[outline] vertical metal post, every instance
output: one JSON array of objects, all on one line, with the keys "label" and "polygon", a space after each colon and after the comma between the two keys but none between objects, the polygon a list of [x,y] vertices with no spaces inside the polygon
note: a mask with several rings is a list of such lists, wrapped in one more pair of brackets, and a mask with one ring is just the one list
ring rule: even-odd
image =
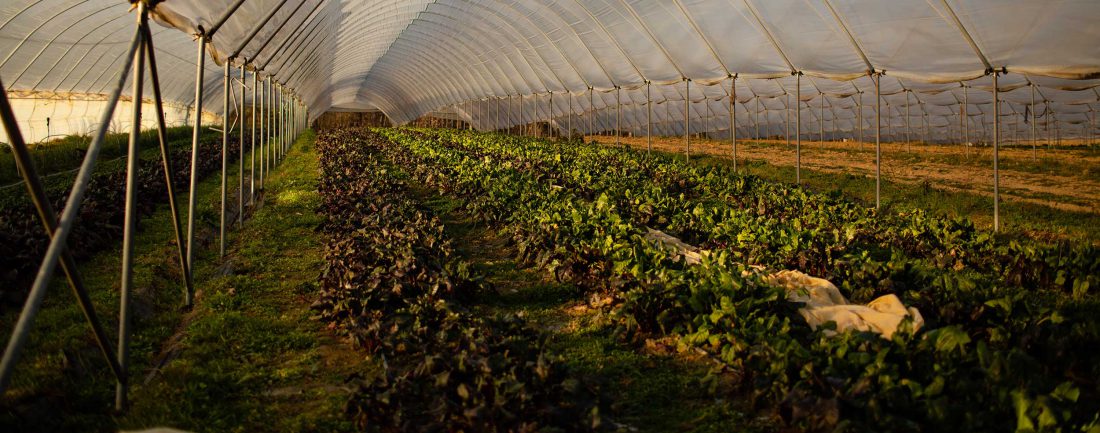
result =
[{"label": "vertical metal post", "polygon": [[594,115],[596,109],[594,103],[594,88],[589,86],[590,102],[590,109],[588,113],[589,126],[588,131],[589,135],[595,134]]},{"label": "vertical metal post", "polygon": [[615,86],[616,92],[617,111],[616,114],[616,145],[621,145],[621,137],[622,133],[621,128],[622,109],[621,100],[621,88],[617,85]]},{"label": "vertical metal post", "polygon": [[[37,174],[30,152],[22,136],[12,108],[8,100],[6,91],[0,82],[0,117],[8,134],[13,153],[13,158],[22,177],[47,235],[54,236],[57,228],[56,215]],[[81,278],[71,253],[67,249],[62,251],[60,264],[70,286],[91,328],[96,343],[118,381],[124,381],[124,376],[113,354],[107,336]],[[6,379],[0,380],[0,393],[2,393]],[[5,357],[11,356],[5,351]],[[20,322],[24,320],[21,315]]]},{"label": "vertical metal post", "polygon": [[737,76],[733,75],[731,78],[731,88],[729,98],[729,125],[731,137],[733,171],[738,173],[737,162],[737,143],[736,120],[736,80]]},{"label": "vertical metal post", "polygon": [[1090,106],[1090,116],[1091,118],[1089,126],[1089,143],[1090,147],[1095,141],[1096,127],[1096,112],[1091,109],[1091,103]]},{"label": "vertical metal post", "polygon": [[994,118],[992,139],[993,143],[994,198],[994,231],[998,233],[1000,229],[999,206],[999,169],[1000,111],[1000,107],[998,83],[998,72],[994,71],[992,76],[993,86],[993,114]]},{"label": "vertical metal post", "polygon": [[548,91],[549,96],[548,99],[548,117],[547,121],[548,129],[548,138],[552,139],[556,136],[555,132],[555,128],[553,126],[554,113],[553,96],[553,91]]},{"label": "vertical metal post", "polygon": [[259,120],[258,124],[260,163],[259,170],[259,190],[264,191],[264,183],[266,159],[266,151],[264,133],[264,124],[266,117],[266,93],[265,80],[261,78],[258,83],[259,91],[258,95],[259,99]]},{"label": "vertical metal post", "polygon": [[277,96],[278,105],[277,106],[277,130],[279,146],[278,160],[276,161],[280,162],[285,159],[287,147],[286,145],[287,139],[285,131],[286,125],[285,119],[286,107],[286,94],[283,86],[280,82],[278,89]]},{"label": "vertical metal post", "polygon": [[219,237],[219,257],[224,259],[225,253],[225,235],[226,215],[227,185],[227,166],[228,162],[227,158],[230,99],[230,60],[227,58],[224,64],[223,83],[223,114],[222,137],[222,155],[220,202]]},{"label": "vertical metal post", "polygon": [[880,198],[881,186],[881,101],[881,73],[875,73],[872,77],[875,83],[876,107],[876,143],[875,150],[876,154],[875,161],[875,196],[876,210],[880,208],[881,202]]},{"label": "vertical metal post", "polygon": [[825,140],[823,123],[824,125],[824,117],[825,95],[823,92],[819,92],[820,99],[819,106],[819,138],[821,141],[819,147],[823,148]]},{"label": "vertical metal post", "polygon": [[690,84],[691,80],[687,78],[684,78],[685,84],[685,108],[684,125],[685,129],[684,133],[685,155],[685,160],[690,160],[690,136],[689,138],[690,130]]},{"label": "vertical metal post", "polygon": [[911,153],[911,137],[910,114],[909,89],[904,89],[905,101],[905,111],[906,117],[905,121],[906,133],[906,149],[907,153]]},{"label": "vertical metal post", "polygon": [[276,95],[276,117],[275,115],[276,126],[275,130],[278,144],[277,163],[281,162],[285,158],[286,145],[285,122],[285,106],[286,102],[285,97],[285,91],[280,83],[279,85],[278,83]]},{"label": "vertical metal post", "polygon": [[964,140],[965,155],[969,159],[970,149],[969,124],[969,117],[968,110],[969,112],[968,97],[968,87],[964,83],[963,87],[964,91],[963,108],[960,112],[962,116]]},{"label": "vertical metal post", "polygon": [[1047,137],[1047,141],[1046,145],[1048,149],[1052,146],[1053,142],[1052,113],[1053,114],[1048,101],[1044,100],[1045,115],[1046,119],[1044,124],[1045,130]]},{"label": "vertical metal post", "polygon": [[193,291],[193,284],[190,271],[176,197],[174,181],[172,177],[174,170],[167,138],[167,127],[164,117],[163,103],[152,35],[147,26],[142,26],[143,31],[144,45],[147,51],[149,73],[154,97],[156,122],[159,145],[162,157],[162,166],[165,176],[165,183],[174,232],[184,285],[184,305],[189,306]]},{"label": "vertical metal post", "polygon": [[242,61],[240,67],[240,107],[238,112],[239,124],[238,181],[238,213],[237,217],[238,229],[243,225],[244,194],[244,166],[245,154],[244,150],[245,124],[244,113],[245,115],[246,76],[245,61]]},{"label": "vertical metal post", "polygon": [[921,109],[922,121],[922,134],[921,138],[922,144],[926,144],[928,141],[928,128],[930,122],[928,116],[927,111],[923,103],[918,103]]},{"label": "vertical metal post", "polygon": [[275,138],[275,114],[277,108],[275,94],[275,82],[274,76],[269,76],[267,86],[267,130],[265,136],[267,140],[268,150],[268,170],[269,177],[275,166],[275,159],[277,156],[277,146]]},{"label": "vertical metal post", "polygon": [[572,93],[567,91],[568,105],[567,130],[568,128],[568,140],[572,141],[573,136],[573,132],[572,123],[574,112],[573,110]]},{"label": "vertical metal post", "polygon": [[[137,176],[140,148],[141,129],[145,52],[144,47],[145,41],[143,32],[139,31],[139,47],[134,59],[132,98],[133,110],[127,157],[126,185],[120,284],[119,325],[117,361],[123,374],[128,378],[129,364],[130,316],[130,299],[132,288],[133,253],[134,231],[138,215],[135,201],[138,187]],[[115,409],[121,411],[127,408],[128,381],[116,383]],[[138,2],[137,7],[139,30],[146,25],[146,11],[144,2]]]},{"label": "vertical metal post", "polygon": [[652,111],[651,84],[647,79],[646,81],[646,94],[647,100],[646,104],[647,108],[647,154],[652,152],[652,126],[653,128]]},{"label": "vertical metal post", "polygon": [[1032,154],[1033,160],[1037,158],[1037,148],[1036,125],[1036,113],[1035,86],[1033,82],[1029,85],[1031,92],[1031,98],[1030,113],[1031,117],[1030,126],[1030,139],[1032,146]]},{"label": "vertical metal post", "polygon": [[[69,191],[67,201],[52,237],[42,263],[39,268],[20,315],[14,327],[0,363],[0,394],[5,389],[44,297],[49,284],[73,227],[86,192],[108,129],[131,67],[142,40],[142,33],[140,28],[136,30],[116,85],[107,99],[107,104],[100,118],[96,132],[86,152],[72,187]],[[126,383],[127,377],[124,370],[119,366],[119,383]],[[18,130],[12,119],[13,126],[9,131]]]},{"label": "vertical metal post", "polygon": [[858,139],[860,143],[860,148],[862,151],[864,144],[864,129],[862,119],[863,121],[863,113],[864,115],[862,100],[863,91],[858,91],[858,115],[859,135]]},{"label": "vertical metal post", "polygon": [[[193,256],[195,231],[196,195],[198,179],[198,157],[202,126],[203,95],[204,83],[205,49],[206,39],[205,35],[201,35],[197,41],[197,51],[195,91],[195,120],[193,128],[191,152],[191,166],[188,205],[188,211],[186,260],[188,265],[189,277],[193,278]],[[190,295],[185,301],[185,305],[189,306],[193,303]]]},{"label": "vertical metal post", "polygon": [[755,137],[758,141],[762,139],[762,135],[760,133],[760,126],[759,117],[761,110],[761,100],[759,95],[755,95],[756,103],[756,110],[754,114],[754,118],[755,128],[756,132]]},{"label": "vertical metal post", "polygon": [[256,186],[256,136],[258,108],[257,94],[258,78],[258,71],[253,71],[252,90],[251,122],[251,131],[250,135],[251,143],[250,162],[249,205],[253,207],[254,203]]},{"label": "vertical metal post", "polygon": [[800,184],[801,180],[800,172],[801,168],[801,83],[801,78],[802,74],[800,71],[796,73],[796,102],[795,100],[796,126],[795,130],[796,140],[796,184]]},{"label": "vertical metal post", "polygon": [[784,119],[785,121],[785,144],[787,149],[790,149],[790,111],[791,113],[790,104],[790,93],[785,91],[784,95],[785,95]]}]

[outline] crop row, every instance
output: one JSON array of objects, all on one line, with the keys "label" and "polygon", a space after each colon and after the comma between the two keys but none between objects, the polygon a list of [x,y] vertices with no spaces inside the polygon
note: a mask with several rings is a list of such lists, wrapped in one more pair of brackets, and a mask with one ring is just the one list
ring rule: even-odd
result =
[{"label": "crop row", "polygon": [[727,248],[745,262],[780,267],[795,267],[844,282],[851,277],[845,269],[860,258],[850,256],[865,253],[872,260],[900,259],[922,260],[925,267],[954,271],[965,271],[995,279],[998,284],[1059,291],[1082,297],[1100,283],[1100,249],[1086,242],[1063,241],[1052,245],[1021,241],[1002,242],[965,219],[938,218],[921,211],[882,214],[854,203],[808,192],[800,188],[735,174],[729,168],[700,166],[665,157],[645,157],[637,152],[601,147],[507,137],[496,140],[478,140],[474,134],[444,130],[424,131],[475,155],[490,154],[530,169],[537,169],[564,187],[575,189],[590,198],[604,192],[617,198],[616,204],[638,225],[661,227],[691,243],[699,244],[706,248]]},{"label": "crop row", "polygon": [[[33,206],[29,200],[13,202],[0,208],[0,268],[5,271],[0,277],[0,307],[19,302],[25,296],[26,286],[34,274],[49,244],[46,234]],[[97,171],[93,174],[67,245],[74,257],[79,261],[115,244],[121,238],[124,217],[126,174],[123,164],[118,169]],[[136,206],[140,216],[150,215],[157,205],[167,201],[164,170],[158,154],[154,157],[140,159],[137,180]],[[221,165],[221,137],[206,136],[200,141],[197,171],[200,179],[219,170]],[[190,180],[190,148],[172,150],[173,171],[172,179],[178,193]],[[56,213],[61,214],[67,199],[70,185],[55,185],[45,190]],[[239,152],[236,146],[228,146],[229,160],[236,160]]]},{"label": "crop row", "polygon": [[321,295],[313,307],[320,319],[380,360],[380,374],[367,373],[347,406],[360,428],[375,431],[533,431],[544,429],[587,431],[601,428],[598,395],[569,374],[546,349],[544,337],[514,314],[482,317],[469,313],[461,303],[480,288],[481,283],[456,256],[440,220],[410,197],[405,181],[378,156],[381,140],[370,133],[322,132],[317,139],[321,168],[321,212],[327,218],[321,229],[327,239],[325,251],[326,266],[320,279]]},{"label": "crop row", "polygon": [[[978,271],[982,263],[940,265],[934,253],[952,237],[928,234],[929,226],[945,228],[956,240],[968,237],[966,223],[937,221],[925,215],[875,218],[856,206],[715,169],[696,168],[617,149],[468,133],[389,130],[385,133],[400,146],[391,146],[391,160],[442,192],[467,199],[467,209],[510,230],[526,259],[584,287],[609,293],[614,299],[613,313],[628,332],[677,334],[685,344],[702,346],[745,376],[744,386],[764,403],[790,408],[790,413],[807,414],[804,424],[821,426],[839,423],[874,430],[1004,430],[1012,428],[1085,428],[1096,423],[1097,355],[1076,349],[1098,342],[1095,296],[1058,290],[1029,290],[1020,282]],[[857,299],[894,292],[932,314],[931,330],[922,333],[900,332],[890,341],[871,334],[848,333],[833,337],[809,329],[781,289],[767,286],[745,265],[757,262],[776,269],[795,267],[836,277],[847,275],[841,289]],[[701,266],[686,266],[642,236],[646,226],[667,230],[716,250]],[[896,224],[900,221],[932,221],[924,226]],[[849,270],[830,274],[829,267],[847,264]],[[987,242],[978,232],[968,242]],[[965,406],[951,404],[961,398],[971,403]],[[957,257],[965,248],[952,247]]]}]

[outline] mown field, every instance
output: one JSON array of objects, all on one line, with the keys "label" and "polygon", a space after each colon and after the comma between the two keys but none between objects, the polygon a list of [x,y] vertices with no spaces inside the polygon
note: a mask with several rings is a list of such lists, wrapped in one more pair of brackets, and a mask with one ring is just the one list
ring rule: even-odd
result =
[{"label": "mown field", "polygon": [[[1084,349],[1100,343],[1100,255],[1091,241],[1012,233],[996,236],[966,219],[915,209],[873,211],[857,201],[733,171],[729,165],[623,148],[452,129],[332,129],[300,140],[274,178],[263,203],[232,241],[227,265],[204,253],[195,310],[146,318],[137,362],[149,372],[136,388],[134,411],[115,417],[102,417],[112,395],[106,367],[74,368],[53,336],[63,328],[69,345],[90,346],[75,326],[62,326],[74,313],[49,317],[34,349],[46,353],[25,368],[33,379],[20,381],[21,397],[3,419],[10,426],[46,412],[31,403],[44,395],[66,416],[47,430],[137,428],[165,425],[194,430],[249,431],[1100,431],[1100,352]],[[921,312],[926,324],[918,330],[906,322],[889,340],[871,332],[833,333],[829,325],[812,330],[782,287],[774,286],[767,273],[794,269],[830,280],[856,304],[892,293]],[[652,228],[710,252],[694,265],[646,235]],[[148,300],[175,298],[179,290],[153,273]],[[92,258],[87,272],[117,273],[111,260]],[[65,397],[66,382],[87,385],[79,400]],[[148,256],[146,266],[170,266],[171,256]],[[172,246],[163,235],[146,241],[154,251]],[[98,298],[110,303],[111,290],[106,277]],[[56,368],[66,372],[64,382],[49,378]],[[84,349],[80,365],[96,364]]]}]

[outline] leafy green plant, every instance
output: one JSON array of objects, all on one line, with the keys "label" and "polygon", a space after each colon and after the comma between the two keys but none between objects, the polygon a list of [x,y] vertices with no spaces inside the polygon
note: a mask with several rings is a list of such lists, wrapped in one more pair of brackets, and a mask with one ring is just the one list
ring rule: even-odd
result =
[{"label": "leafy green plant", "polygon": [[[965,221],[939,218],[922,213],[878,214],[850,203],[711,167],[701,167],[624,150],[490,134],[433,130],[381,130],[394,143],[384,148],[388,159],[424,183],[466,201],[467,210],[512,232],[523,260],[601,295],[596,303],[609,309],[627,336],[676,334],[682,343],[706,349],[745,377],[743,384],[762,404],[780,409],[790,422],[810,428],[910,431],[938,430],[1088,430],[1097,428],[1098,386],[1097,354],[1072,348],[1095,346],[1099,335],[1096,295],[1089,292],[1098,265],[1095,247],[1085,244],[1002,243]],[[775,268],[795,268],[833,279],[857,302],[891,292],[920,308],[928,322],[925,332],[902,331],[889,341],[867,333],[847,333],[834,338],[808,328],[781,290],[762,284],[746,266],[752,264]],[[641,236],[644,227],[658,228],[715,251],[701,266],[687,266]],[[971,405],[951,404],[964,399]]]},{"label": "leafy green plant", "polygon": [[383,359],[384,374],[356,379],[358,390],[348,402],[347,411],[365,431],[526,431],[549,430],[589,431],[605,429],[598,392],[568,373],[546,348],[544,337],[517,316],[481,317],[465,311],[460,301],[482,285],[462,261],[458,260],[439,220],[407,195],[408,186],[379,156],[383,141],[366,131],[335,131],[319,135],[317,143],[322,170],[320,189],[323,201],[319,211],[327,217],[320,229],[329,239],[325,252],[327,265],[320,279],[321,297],[313,306],[320,319],[350,338],[371,355]]}]

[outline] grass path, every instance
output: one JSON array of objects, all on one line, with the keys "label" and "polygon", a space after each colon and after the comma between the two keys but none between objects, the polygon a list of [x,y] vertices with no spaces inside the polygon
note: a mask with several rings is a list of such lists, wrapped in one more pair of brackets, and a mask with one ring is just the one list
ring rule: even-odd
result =
[{"label": "grass path", "polygon": [[461,211],[462,201],[436,195],[434,191],[416,190],[419,199],[440,217],[459,254],[472,265],[474,271],[486,277],[494,292],[481,294],[471,303],[473,310],[488,314],[509,312],[521,315],[549,335],[549,346],[571,368],[589,379],[598,381],[612,399],[612,419],[634,431],[647,432],[691,431],[698,432],[767,431],[770,419],[755,419],[744,404],[723,398],[733,395],[728,375],[712,375],[710,361],[678,352],[659,344],[646,344],[647,348],[633,347],[616,336],[612,325],[599,309],[588,308],[581,290],[571,285],[559,283],[539,269],[519,267],[514,259],[516,252],[500,232],[477,221]]},{"label": "grass path", "polygon": [[[229,230],[226,265],[217,256],[216,228],[220,179],[212,175],[199,184],[197,222],[199,227],[195,260],[196,304],[190,312],[180,310],[181,286],[169,213],[164,205],[143,221],[135,245],[131,410],[123,415],[113,414],[114,380],[89,335],[86,325],[61,279],[53,283],[9,392],[0,399],[0,431],[110,431],[165,426],[198,431],[352,431],[343,414],[343,381],[350,372],[365,369],[362,356],[340,342],[310,315],[309,306],[315,296],[315,282],[322,263],[322,240],[312,231],[321,218],[313,212],[317,204],[317,157],[312,148],[312,134],[306,133],[276,170],[268,176],[265,202],[240,229]],[[119,247],[105,251],[79,266],[109,335],[117,330]],[[15,315],[7,314],[0,321],[7,331]],[[238,183],[233,169],[227,182],[232,187]]]},{"label": "grass path", "polygon": [[299,142],[271,178],[265,203],[236,235],[224,266],[208,266],[201,270],[198,279],[203,282],[203,291],[174,349],[178,352],[145,387],[135,394],[133,411],[119,424],[133,428],[165,425],[201,431],[347,431],[353,428],[344,420],[343,407],[348,391],[342,386],[347,375],[363,369],[365,361],[352,347],[338,340],[311,316],[309,306],[315,298],[317,276],[323,264],[323,240],[313,231],[322,218],[314,212],[320,200],[316,187],[318,168],[310,134]]}]

